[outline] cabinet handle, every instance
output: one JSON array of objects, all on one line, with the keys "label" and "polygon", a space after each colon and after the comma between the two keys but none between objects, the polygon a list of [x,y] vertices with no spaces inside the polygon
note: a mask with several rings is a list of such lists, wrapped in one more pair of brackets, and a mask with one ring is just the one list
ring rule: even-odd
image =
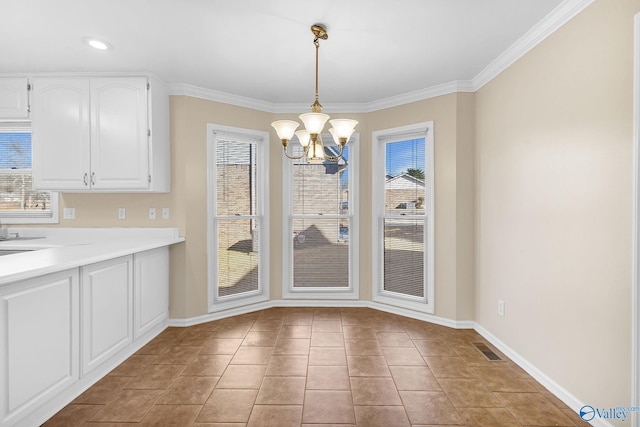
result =
[{"label": "cabinet handle", "polygon": [[95,185],[95,172],[92,172],[91,177],[91,184],[94,185]]},{"label": "cabinet handle", "polygon": [[87,182],[88,176],[87,172],[86,174],[85,172],[83,179],[84,185],[87,186],[88,184],[88,180]]}]

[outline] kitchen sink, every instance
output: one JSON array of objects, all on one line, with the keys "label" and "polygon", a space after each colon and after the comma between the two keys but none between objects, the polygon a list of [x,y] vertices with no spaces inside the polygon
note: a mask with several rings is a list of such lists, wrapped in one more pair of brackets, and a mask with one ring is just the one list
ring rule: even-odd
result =
[{"label": "kitchen sink", "polygon": [[32,250],[12,250],[0,249],[0,256],[7,255],[17,254],[19,253],[28,252]]}]

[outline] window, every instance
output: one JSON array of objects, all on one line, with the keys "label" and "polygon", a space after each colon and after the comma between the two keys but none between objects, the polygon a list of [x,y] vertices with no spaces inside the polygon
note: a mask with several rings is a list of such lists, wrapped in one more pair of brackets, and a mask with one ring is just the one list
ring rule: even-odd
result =
[{"label": "window", "polygon": [[267,164],[265,160],[265,148],[268,142],[268,135],[262,132],[209,125],[208,134],[208,207],[209,215],[208,226],[209,304],[210,311],[223,309],[268,299],[267,272],[268,260],[268,239],[265,215],[268,198],[267,193]]},{"label": "window", "polygon": [[11,224],[38,223],[58,223],[58,196],[56,192],[32,190],[32,165],[31,132],[28,127],[20,126],[11,127],[3,126],[0,130],[0,221]]},{"label": "window", "polygon": [[433,314],[434,246],[434,224],[433,181],[434,177],[433,154],[433,126],[430,122],[413,126],[393,129],[374,133],[373,139],[377,146],[374,152],[374,219],[374,300],[381,302],[401,305]]},{"label": "window", "polygon": [[[354,220],[357,203],[356,167],[357,163],[358,137],[354,135],[344,151],[342,160],[337,163],[309,164],[305,161],[284,159],[283,191],[285,220],[283,268],[284,282],[283,297],[288,298],[358,298],[357,268],[357,257],[354,251],[358,241],[357,225]],[[331,137],[323,135],[327,155],[337,155],[338,149]],[[297,155],[303,153],[298,143],[289,146],[292,154]]]}]

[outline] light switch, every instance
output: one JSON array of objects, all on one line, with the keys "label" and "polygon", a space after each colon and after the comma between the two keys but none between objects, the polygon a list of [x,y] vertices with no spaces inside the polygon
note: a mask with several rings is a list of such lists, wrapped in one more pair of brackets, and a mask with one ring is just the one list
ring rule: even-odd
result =
[{"label": "light switch", "polygon": [[150,220],[155,220],[156,218],[156,208],[149,208],[149,211],[148,216]]},{"label": "light switch", "polygon": [[119,208],[118,211],[118,219],[123,220],[126,218],[126,209],[124,208]]}]

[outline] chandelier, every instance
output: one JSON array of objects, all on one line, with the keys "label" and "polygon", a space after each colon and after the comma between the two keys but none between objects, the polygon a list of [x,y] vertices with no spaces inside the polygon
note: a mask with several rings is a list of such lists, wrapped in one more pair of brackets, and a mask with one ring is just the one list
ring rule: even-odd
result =
[{"label": "chandelier", "polygon": [[[342,159],[344,148],[353,133],[358,122],[350,119],[335,119],[329,120],[329,115],[322,113],[322,106],[319,101],[318,88],[318,62],[319,40],[328,40],[328,35],[324,26],[317,24],[310,28],[314,35],[315,55],[315,101],[311,106],[311,112],[302,114],[299,117],[306,129],[295,131],[299,126],[298,122],[290,120],[282,120],[274,121],[271,125],[276,131],[282,143],[284,155],[288,158],[294,160],[305,158],[308,163],[319,164],[326,162],[337,162]],[[328,130],[339,149],[337,155],[326,155],[321,134],[328,119],[332,127]],[[288,155],[287,147],[294,134],[298,137],[299,142],[303,149],[303,154],[296,156]]]}]

